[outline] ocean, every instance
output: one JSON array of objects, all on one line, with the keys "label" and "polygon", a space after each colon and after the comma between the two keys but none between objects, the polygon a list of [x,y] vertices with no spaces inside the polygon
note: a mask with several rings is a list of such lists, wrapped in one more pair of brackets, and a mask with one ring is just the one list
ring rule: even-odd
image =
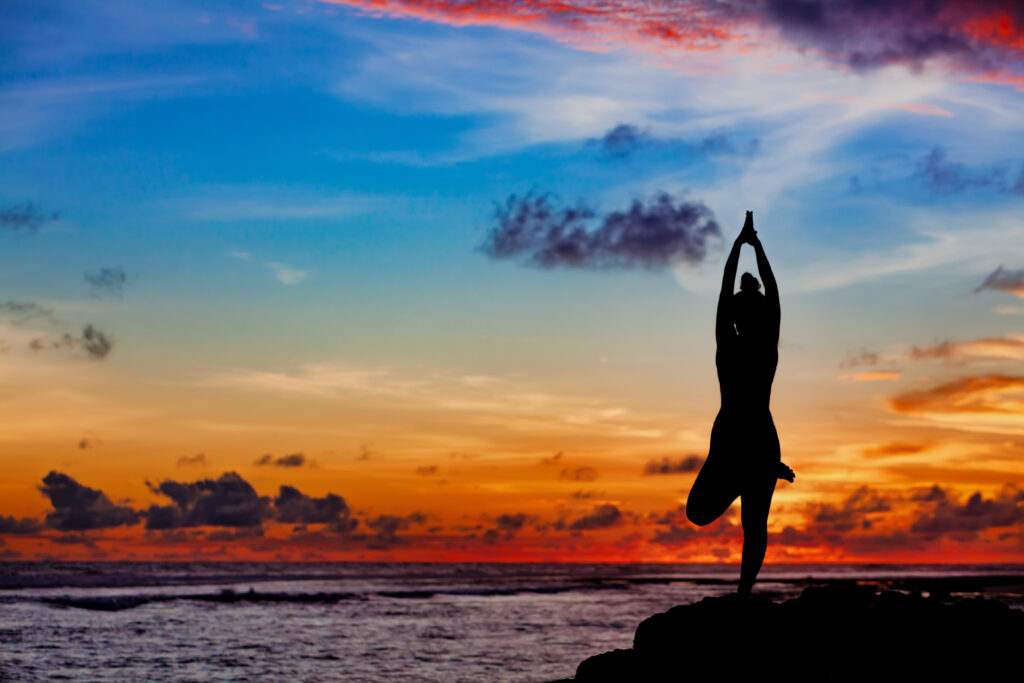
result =
[{"label": "ocean", "polygon": [[[735,590],[738,565],[635,564],[341,563],[94,563],[0,562],[0,680],[177,681],[262,680],[291,681],[545,681],[572,677],[579,662],[593,654],[630,646],[638,622],[659,611]],[[764,567],[755,590],[779,600],[797,596],[807,585],[846,581],[959,598],[985,595],[1024,609],[1024,566],[832,565],[776,565]]]}]

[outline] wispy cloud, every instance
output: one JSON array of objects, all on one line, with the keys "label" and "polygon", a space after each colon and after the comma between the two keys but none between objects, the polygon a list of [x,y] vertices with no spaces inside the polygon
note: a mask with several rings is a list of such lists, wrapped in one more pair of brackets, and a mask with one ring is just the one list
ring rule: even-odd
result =
[{"label": "wispy cloud", "polygon": [[308,464],[312,465],[311,461],[307,460],[306,456],[300,452],[294,453],[276,457],[270,454],[264,454],[253,463],[258,466],[273,466],[287,468],[292,468],[301,467]]},{"label": "wispy cloud", "polygon": [[1024,299],[1024,269],[1013,271],[1004,269],[1001,264],[991,273],[984,280],[974,291],[976,293],[986,290],[1001,291],[1009,293]]},{"label": "wispy cloud", "polygon": [[[808,255],[809,265],[798,265],[789,280],[798,291],[819,291],[852,285],[894,275],[912,273],[954,264],[960,269],[977,268],[986,262],[990,265],[994,254],[1024,258],[1024,225],[1005,213],[987,212],[972,212],[969,217],[951,211],[945,216],[925,219],[908,217],[905,221],[916,241],[886,249],[866,250],[855,256],[824,253]],[[1001,289],[1012,286],[1012,272],[998,271],[989,276],[992,280],[978,289]],[[972,225],[970,230],[963,230],[964,221]]]},{"label": "wispy cloud", "polygon": [[634,439],[660,438],[664,435],[659,422],[650,415],[633,411],[601,399],[550,393],[524,382],[492,376],[485,381],[478,375],[468,376],[429,372],[402,375],[388,369],[357,367],[333,363],[306,364],[294,371],[232,370],[211,375],[199,381],[202,385],[265,391],[330,400],[337,400],[349,396],[368,406],[376,399],[396,410],[400,407],[436,411],[456,411],[465,415],[462,420],[496,424],[513,431],[541,429],[569,432],[583,431]]},{"label": "wispy cloud", "polygon": [[591,50],[630,47],[666,56],[681,53],[751,49],[757,46],[788,44],[792,49],[812,52],[821,60],[841,63],[860,70],[898,63],[920,68],[935,60],[973,72],[990,72],[994,64],[1011,68],[1017,60],[1023,16],[1012,16],[1009,4],[996,0],[967,4],[946,0],[938,3],[915,0],[894,4],[828,0],[735,4],[698,0],[677,3],[671,0],[611,0],[596,8],[586,4],[554,4],[540,0],[498,0],[485,5],[464,0],[325,0],[364,10],[378,16],[406,17],[460,26],[492,26],[538,33]]},{"label": "wispy cloud", "polygon": [[13,323],[23,323],[28,321],[37,319],[53,323],[57,322],[57,318],[52,310],[37,303],[26,301],[8,301],[0,302],[0,315],[6,315]]},{"label": "wispy cloud", "polygon": [[60,337],[53,338],[49,337],[37,337],[30,342],[30,348],[37,351],[47,349],[64,349],[83,352],[85,356],[94,360],[101,360],[107,357],[114,347],[114,342],[109,334],[97,328],[90,323],[83,327],[81,334],[77,335],[66,333]]},{"label": "wispy cloud", "polygon": [[31,202],[19,204],[0,206],[0,230],[34,232],[47,223],[58,219],[59,215],[55,212],[44,212],[39,205]]},{"label": "wispy cloud", "polygon": [[[1006,165],[996,165],[978,168],[971,168],[962,163],[950,161],[944,149],[936,147],[931,150],[918,162],[917,175],[929,189],[936,193],[953,194],[972,189],[990,188],[1001,192],[1024,195],[1024,171],[1018,172],[1021,179],[1015,180],[1015,176],[1011,176],[1011,169]],[[1021,191],[1016,190],[1018,186],[1022,187]]]},{"label": "wispy cloud", "polygon": [[850,380],[858,382],[883,381],[888,381],[897,380],[901,377],[901,373],[897,371],[871,371],[867,372],[862,372],[838,375],[838,380]]},{"label": "wispy cloud", "polygon": [[121,267],[104,267],[97,271],[87,271],[84,275],[84,279],[95,295],[121,295],[128,280],[127,275]]},{"label": "wispy cloud", "polygon": [[903,393],[889,399],[889,406],[896,413],[921,418],[929,422],[948,427],[973,431],[1020,434],[1024,432],[1024,377],[996,374],[967,376],[941,384],[928,389]]},{"label": "wispy cloud", "polygon": [[283,195],[279,188],[265,187],[223,187],[209,191],[217,196],[195,199],[179,200],[175,203],[189,220],[219,222],[230,222],[259,220],[274,221],[298,221],[351,216],[385,208],[390,202],[384,197],[346,193],[330,196],[293,191]]},{"label": "wispy cloud", "polygon": [[[265,268],[269,270],[275,280],[285,285],[296,285],[306,280],[311,273],[307,270],[300,269],[287,264],[275,261],[269,261],[262,264]],[[236,249],[232,249],[226,252],[227,256],[238,261],[245,263],[255,263],[255,257],[252,252]]]},{"label": "wispy cloud", "polygon": [[667,456],[657,460],[653,460],[646,463],[643,470],[643,475],[662,475],[695,473],[700,470],[704,462],[705,458],[697,455],[690,455],[673,460]]},{"label": "wispy cloud", "polygon": [[300,283],[308,277],[309,272],[304,270],[298,269],[283,263],[275,262],[269,262],[265,265],[271,270],[275,279],[286,285],[295,285]]},{"label": "wispy cloud", "polygon": [[[34,80],[30,83],[14,84],[0,90],[0,109],[5,115],[0,123],[0,150],[18,149],[34,145],[73,129],[84,121],[104,115],[117,103],[144,97],[173,96],[211,81],[216,77],[205,75],[181,75],[125,77],[120,79],[76,77]],[[145,24],[149,19],[139,21]]]},{"label": "wispy cloud", "polygon": [[960,342],[947,341],[929,346],[914,346],[910,353],[910,360],[927,360],[938,359],[963,361],[974,359],[1024,360],[1024,333],[1002,337],[992,337]]}]

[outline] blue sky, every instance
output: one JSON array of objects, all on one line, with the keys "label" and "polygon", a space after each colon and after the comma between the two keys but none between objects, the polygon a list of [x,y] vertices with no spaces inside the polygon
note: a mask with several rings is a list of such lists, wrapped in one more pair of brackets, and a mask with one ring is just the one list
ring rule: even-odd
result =
[{"label": "blue sky", "polygon": [[[895,431],[939,429],[944,440],[960,445],[967,432],[989,445],[1024,428],[938,412],[895,414],[889,398],[968,376],[1013,374],[1016,357],[969,350],[926,366],[910,350],[947,342],[1017,338],[1023,305],[1011,290],[973,292],[996,267],[1024,268],[1024,161],[1019,18],[1005,2],[980,3],[977,16],[962,16],[954,4],[927,20],[969,42],[970,50],[909,56],[881,51],[869,23],[847,22],[849,35],[825,29],[850,3],[819,3],[826,19],[756,12],[716,15],[700,26],[732,31],[710,50],[690,42],[638,39],[629,22],[664,5],[615,0],[606,25],[542,14],[521,22],[533,3],[495,2],[494,15],[466,17],[466,3],[389,2],[375,8],[353,2],[5,3],[0,29],[0,207],[30,207],[38,230],[0,230],[0,300],[37,303],[54,319],[3,319],[5,383],[25,396],[24,413],[66,398],[69,403],[44,423],[12,417],[2,436],[22,449],[9,458],[19,511],[42,505],[32,486],[39,473],[14,461],[66,462],[129,497],[139,478],[175,475],[176,452],[204,451],[212,422],[225,467],[246,467],[261,436],[244,432],[281,417],[273,447],[317,450],[329,471],[332,452],[358,454],[367,443],[391,449],[402,466],[433,462],[435,442],[462,440],[458,420],[433,414],[425,387],[482,386],[474,377],[587,414],[597,431],[572,438],[502,426],[490,437],[465,436],[465,448],[494,453],[498,467],[540,451],[590,450],[610,462],[655,452],[702,452],[716,397],[711,328],[722,260],[748,209],[752,211],[783,290],[782,359],[776,390],[777,418],[793,435],[794,466],[807,466],[805,495],[840,496],[852,444],[904,438]],[[548,196],[555,207],[590,206],[592,230],[607,216],[662,193],[681,206],[702,203],[721,227],[702,261],[647,268],[541,268],[489,257],[480,249],[508,198]],[[289,392],[369,391],[359,372],[384,372],[388,395],[424,402],[415,417],[395,417],[354,395],[345,406],[289,403]],[[62,454],[56,443],[76,443],[85,431],[111,444],[112,454],[93,460]],[[110,355],[90,360],[74,334],[93,323],[115,341]],[[95,292],[82,277],[105,267],[125,273],[124,289]],[[471,401],[454,390],[436,405],[468,410]],[[417,425],[430,433],[431,445],[396,436]],[[287,441],[302,425],[321,430],[315,439]],[[909,3],[891,19],[910,22],[921,3]],[[133,448],[162,453],[128,465]],[[888,475],[871,470],[865,479],[883,485]],[[616,505],[641,500],[623,491]],[[709,8],[697,1],[666,7]]]}]

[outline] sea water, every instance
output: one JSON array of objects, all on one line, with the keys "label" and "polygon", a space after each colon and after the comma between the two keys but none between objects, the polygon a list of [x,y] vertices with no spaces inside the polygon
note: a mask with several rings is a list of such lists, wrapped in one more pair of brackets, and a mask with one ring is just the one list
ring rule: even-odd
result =
[{"label": "sea water", "polygon": [[[0,564],[0,680],[179,681],[251,680],[304,681],[539,681],[571,677],[579,661],[604,651],[630,647],[637,623],[657,612],[735,590],[738,567],[719,565],[408,563],[96,563],[14,562]],[[796,565],[764,567],[756,590],[779,600],[797,596],[808,584],[850,580],[898,587],[941,578],[957,597],[978,593],[979,577],[1003,576],[1004,592],[994,596],[1022,608],[1024,598],[1012,575],[1024,575],[1022,566],[973,566]]]}]

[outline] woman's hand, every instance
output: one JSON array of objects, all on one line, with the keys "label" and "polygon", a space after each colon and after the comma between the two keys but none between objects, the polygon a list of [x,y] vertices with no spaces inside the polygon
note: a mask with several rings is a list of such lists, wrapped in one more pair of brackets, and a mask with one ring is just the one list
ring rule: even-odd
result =
[{"label": "woman's hand", "polygon": [[738,238],[739,242],[753,244],[757,241],[756,232],[753,227],[753,215],[752,211],[747,211],[744,225]]}]

